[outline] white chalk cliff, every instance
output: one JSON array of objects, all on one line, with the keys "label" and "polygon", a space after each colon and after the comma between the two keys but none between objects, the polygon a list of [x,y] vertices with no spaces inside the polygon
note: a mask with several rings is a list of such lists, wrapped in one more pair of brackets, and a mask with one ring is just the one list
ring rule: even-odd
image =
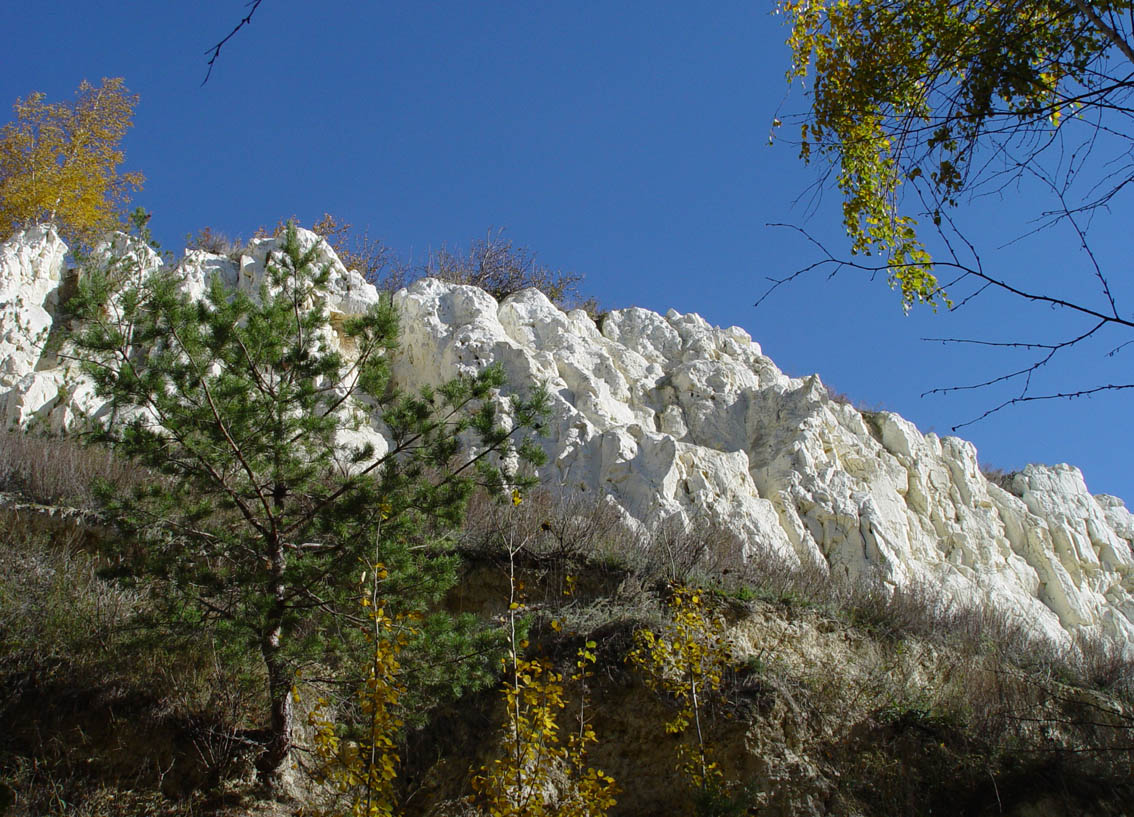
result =
[{"label": "white chalk cliff", "polygon": [[[1029,466],[1012,478],[1007,491],[982,477],[973,445],[958,438],[923,434],[896,413],[860,411],[832,400],[817,376],[793,379],[782,373],[741,328],[717,329],[695,314],[659,314],[636,308],[612,311],[598,327],[583,311],[561,312],[536,290],[521,291],[499,303],[480,289],[424,279],[395,295],[403,330],[393,367],[402,388],[436,383],[494,362],[502,364],[511,384],[547,383],[553,411],[543,433],[549,458],[540,475],[551,489],[608,498],[645,526],[700,515],[728,525],[752,545],[751,554],[773,551],[793,560],[815,562],[852,577],[871,576],[899,585],[923,580],[967,600],[990,602],[1061,642],[1080,631],[1134,645],[1134,517],[1117,497],[1089,495],[1080,471],[1070,466]],[[51,350],[53,318],[65,276],[66,248],[51,228],[33,228],[0,245],[0,408],[8,424],[64,429],[81,412],[99,409],[88,384]],[[178,266],[190,292],[199,292],[212,274],[253,292],[276,241],[254,241],[239,261],[198,251],[187,253]],[[377,292],[322,244],[321,253],[335,267],[327,296],[333,319],[361,311],[378,298]],[[162,264],[155,254],[118,236],[111,250],[133,252],[144,273]],[[306,246],[319,238],[301,230]]]}]

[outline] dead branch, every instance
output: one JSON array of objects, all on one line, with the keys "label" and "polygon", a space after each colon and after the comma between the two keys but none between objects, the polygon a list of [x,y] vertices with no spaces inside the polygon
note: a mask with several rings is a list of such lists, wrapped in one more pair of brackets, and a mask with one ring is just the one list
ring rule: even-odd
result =
[{"label": "dead branch", "polygon": [[249,0],[245,7],[250,7],[248,12],[238,23],[227,36],[222,39],[214,46],[203,53],[211,55],[207,63],[207,72],[202,84],[202,86],[208,82],[216,62],[224,45],[238,33],[243,28],[251,23],[252,18],[262,1],[263,0]]}]

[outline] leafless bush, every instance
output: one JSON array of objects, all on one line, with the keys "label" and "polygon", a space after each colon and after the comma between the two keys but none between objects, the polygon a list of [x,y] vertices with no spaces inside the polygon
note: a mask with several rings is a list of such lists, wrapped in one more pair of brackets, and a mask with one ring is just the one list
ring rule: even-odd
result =
[{"label": "leafless bush", "polygon": [[885,637],[900,638],[910,635],[938,634],[941,623],[951,615],[951,604],[937,590],[922,582],[914,582],[896,587],[868,581],[846,585],[841,605],[850,622]]},{"label": "leafless bush", "polygon": [[792,559],[760,542],[749,543],[743,567],[733,579],[734,590],[742,596],[751,596],[774,602],[793,604],[816,605],[829,603],[837,597],[837,587],[826,564],[809,560]]},{"label": "leafless bush", "polygon": [[854,401],[844,392],[839,391],[829,384],[824,384],[828,398],[832,402],[844,405],[854,406]]},{"label": "leafless bush", "polygon": [[571,494],[560,496],[546,489],[539,488],[524,495],[519,504],[482,494],[475,495],[468,507],[463,535],[464,544],[474,549],[495,551],[505,542],[521,543],[526,554],[537,559],[584,559],[610,549],[612,541],[625,539],[625,530],[621,514],[612,505]]},{"label": "leafless bush", "polygon": [[96,479],[104,480],[116,489],[123,490],[148,478],[146,472],[138,466],[116,457],[105,448],[85,446],[73,439],[13,431],[0,431],[0,491],[16,493],[31,501],[47,504],[57,504],[86,509],[96,508],[97,502],[92,486]]},{"label": "leafless bush", "polygon": [[473,241],[466,252],[452,251],[444,247],[431,254],[423,270],[424,275],[455,283],[472,285],[482,288],[499,300],[521,290],[531,287],[539,288],[555,305],[565,308],[584,305],[576,289],[583,277],[578,274],[550,269],[536,262],[534,252],[527,248],[515,246],[511,240],[504,237],[502,230],[490,230],[484,239]]},{"label": "leafless bush", "polygon": [[224,233],[207,226],[192,234],[188,234],[185,239],[186,245],[186,250],[200,250],[211,254],[234,258],[238,257],[246,245],[245,241],[239,237],[231,238]]},{"label": "leafless bush", "polygon": [[862,400],[854,400],[846,393],[838,390],[828,384],[824,384],[828,398],[831,402],[842,405],[846,405],[851,407],[868,418],[886,410],[885,406],[880,402],[876,402],[872,404]]},{"label": "leafless bush", "polygon": [[980,467],[981,474],[991,483],[1009,492],[1014,492],[1012,487],[1016,471],[1002,469],[997,467],[982,465]]},{"label": "leafless bush", "polygon": [[0,686],[3,690],[1,710],[17,703],[25,685],[38,686],[57,679],[69,684],[82,684],[82,679],[101,673],[111,647],[125,623],[137,609],[138,594],[101,579],[96,572],[96,560],[78,549],[78,532],[73,540],[53,540],[15,521],[0,537],[0,630],[5,648],[0,652]]},{"label": "leafless bush", "polygon": [[1097,688],[1113,691],[1123,696],[1126,700],[1134,702],[1134,663],[1128,655],[1126,646],[1120,642],[1106,637],[1090,637],[1080,633],[1075,638],[1072,651],[1073,660],[1079,676],[1085,684]]},{"label": "leafless bush", "polygon": [[722,523],[706,518],[697,518],[689,522],[678,516],[674,516],[639,538],[635,543],[634,569],[644,584],[659,579],[672,582],[691,583],[721,583],[744,569],[744,539]]},{"label": "leafless bush", "polygon": [[935,585],[924,581],[916,581],[898,587],[877,583],[843,583],[838,605],[849,622],[883,636],[894,639],[913,637],[948,646],[967,655],[988,655],[1032,671],[1045,673],[1057,666],[1065,668],[1071,655],[1057,644],[1037,633],[1020,617],[989,602],[963,601],[948,595]]},{"label": "leafless bush", "polygon": [[967,661],[988,659],[998,666],[1016,666],[1035,682],[1054,678],[1083,687],[1098,688],[1134,701],[1134,665],[1123,651],[1123,646],[1110,640],[1078,637],[1070,650],[1036,632],[1026,620],[989,602],[962,601],[923,580],[899,586],[837,577],[820,564],[800,564],[757,543],[744,543],[731,531],[711,524],[679,525],[675,523],[662,526],[639,545],[635,570],[646,580],[660,578],[711,585],[738,597],[822,607],[850,624],[892,641],[913,637],[947,647]]},{"label": "leafless bush", "polygon": [[[214,787],[249,764],[259,750],[260,744],[249,736],[251,724],[250,715],[263,705],[263,690],[258,678],[237,672],[219,659],[215,650],[201,657],[207,660],[180,677],[166,677],[164,683],[170,691],[170,709],[181,721],[187,738],[204,773],[207,787]],[[197,680],[196,684],[187,684],[186,677]]]},{"label": "leafless bush", "polygon": [[371,238],[368,232],[356,232],[351,224],[340,220],[326,212],[322,218],[312,226],[312,230],[327,241],[346,268],[356,270],[368,281],[383,291],[393,292],[409,284],[416,277],[410,267],[398,258],[397,254],[381,240]]},{"label": "leafless bush", "polygon": [[1017,667],[1028,676],[1030,684],[1067,683],[1080,687],[1104,690],[1134,702],[1134,666],[1122,644],[1110,639],[1077,635],[1069,648],[1035,631],[1028,621],[989,602],[962,602],[947,596],[934,586],[923,582],[899,587],[865,584],[850,589],[839,603],[847,619],[853,624],[893,639],[913,637],[946,646],[961,656],[988,658],[1001,671],[1008,666]]},{"label": "leafless bush", "polygon": [[[577,289],[584,277],[579,274],[555,270],[538,263],[533,250],[517,246],[499,230],[490,230],[485,238],[472,241],[466,251],[452,250],[446,247],[431,253],[424,264],[413,265],[402,260],[390,246],[364,232],[360,233],[349,223],[326,212],[310,229],[325,239],[345,266],[356,271],[382,291],[393,292],[425,277],[433,277],[453,283],[476,286],[485,290],[499,300],[524,289],[533,287],[539,289],[558,307],[564,310],[582,308],[597,322],[604,314],[595,298],[582,296]],[[241,238],[231,239],[221,232],[206,227],[186,237],[187,248],[204,250],[216,254],[237,258],[247,244]],[[273,228],[260,227],[252,238],[262,238],[280,235],[286,227],[287,221],[281,221]]]},{"label": "leafless bush", "polygon": [[546,504],[555,512],[545,515],[539,522],[540,529],[545,535],[539,545],[549,554],[568,554],[578,558],[604,554],[625,537],[627,532],[626,525],[619,510],[608,502],[594,500],[577,493],[569,493],[551,505],[550,494],[544,492]]}]

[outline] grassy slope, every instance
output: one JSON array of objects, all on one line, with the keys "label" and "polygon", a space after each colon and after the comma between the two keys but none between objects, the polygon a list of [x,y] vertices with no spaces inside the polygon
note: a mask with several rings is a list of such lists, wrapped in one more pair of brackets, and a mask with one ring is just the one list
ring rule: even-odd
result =
[{"label": "grassy slope", "polygon": [[[692,813],[692,803],[675,765],[676,737],[663,731],[673,704],[647,688],[625,661],[635,629],[664,622],[669,580],[701,583],[713,614],[726,617],[735,660],[722,691],[705,709],[708,732],[736,803],[716,803],[718,814],[1123,814],[1134,800],[1129,771],[1134,758],[1134,712],[1130,666],[1104,644],[1057,651],[992,611],[949,608],[924,588],[895,593],[836,585],[820,572],[795,570],[765,555],[741,565],[732,556],[737,544],[726,530],[665,531],[647,540],[630,535],[602,510],[532,495],[518,508],[485,502],[474,505],[465,534],[466,575],[448,599],[448,608],[499,623],[507,607],[508,583],[501,542],[523,543],[518,559],[533,650],[567,666],[580,642],[594,640],[599,662],[591,682],[591,719],[599,738],[590,760],[613,774],[623,789],[615,813],[629,815]],[[125,485],[139,476],[102,455],[65,444],[5,435],[0,442],[0,490],[18,490],[0,525],[0,751],[0,814],[193,814],[296,813],[298,805],[259,802],[251,783],[251,757],[263,693],[258,659],[222,644],[207,627],[181,635],[152,615],[151,584],[115,581],[98,555],[98,537],[84,518],[11,507],[14,501],[92,506],[88,480],[100,474]],[[496,753],[501,713],[496,690],[472,687],[447,704],[416,698],[417,718],[403,739],[405,814],[466,813],[469,773]],[[575,577],[575,594],[564,596],[568,575]]]}]

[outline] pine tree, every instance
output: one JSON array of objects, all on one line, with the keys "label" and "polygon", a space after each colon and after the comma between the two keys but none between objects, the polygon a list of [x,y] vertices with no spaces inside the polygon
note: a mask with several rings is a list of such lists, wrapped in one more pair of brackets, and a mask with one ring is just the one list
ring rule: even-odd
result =
[{"label": "pine tree", "polygon": [[[387,572],[382,591],[392,615],[425,611],[454,581],[455,559],[435,533],[456,525],[475,483],[502,491],[516,476],[498,463],[537,461],[541,452],[527,440],[516,449],[514,435],[534,426],[545,399],[538,389],[530,400],[513,400],[511,431],[502,428],[491,398],[504,379],[495,366],[416,395],[400,394],[390,383],[389,354],[396,344],[397,317],[389,300],[333,328],[322,292],[331,270],[317,265],[318,244],[304,248],[295,228],[289,228],[267,263],[267,278],[254,298],[213,280],[202,301],[193,301],[181,291],[176,272],[160,272],[127,287],[116,283],[134,278],[119,263],[85,272],[73,307],[83,326],[74,339],[86,369],[111,407],[97,431],[99,439],[166,476],[114,507],[141,542],[121,554],[149,576],[168,583],[171,612],[192,625],[207,622],[223,628],[262,655],[270,704],[268,739],[258,765],[263,780],[273,783],[292,746],[291,690],[299,663],[313,657],[325,660],[329,632],[350,633],[356,612],[355,585],[360,566],[381,563]],[[369,424],[368,410],[381,417],[390,449],[381,453],[372,445],[342,446],[341,431]],[[475,438],[474,453],[461,455],[460,438]]]},{"label": "pine tree", "polygon": [[14,104],[16,120],[0,129],[0,238],[35,222],[54,222],[68,240],[87,245],[121,223],[120,216],[129,188],[138,189],[144,180],[142,174],[134,172],[119,175],[118,168],[125,158],[119,144],[130,126],[138,97],[130,95],[122,78],[104,79],[97,89],[84,80],[80,85],[73,103],[47,103],[44,93],[35,92]]}]

